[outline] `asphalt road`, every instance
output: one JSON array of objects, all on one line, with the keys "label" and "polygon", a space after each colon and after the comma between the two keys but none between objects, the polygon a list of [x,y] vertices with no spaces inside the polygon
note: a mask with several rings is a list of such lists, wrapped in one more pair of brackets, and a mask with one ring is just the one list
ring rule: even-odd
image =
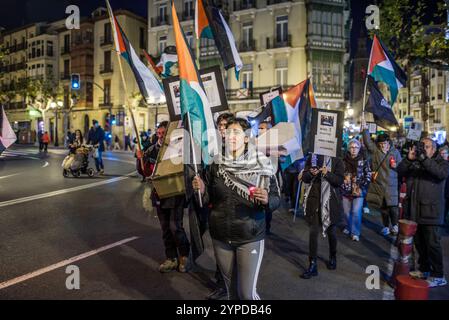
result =
[{"label": "asphalt road", "polygon": [[[212,287],[215,264],[209,236],[206,235],[207,250],[198,260],[193,270],[186,274],[175,272],[161,275],[157,270],[160,262],[165,259],[158,219],[148,206],[147,187],[135,175],[134,159],[131,153],[105,153],[106,175],[99,177],[63,178],[61,164],[66,152],[60,149],[50,150],[47,154],[39,153],[35,147],[14,147],[0,156],[0,299],[204,299]],[[392,267],[392,258],[396,253],[392,239],[379,236],[380,218],[376,212],[364,218],[361,240],[358,244],[339,233],[338,256],[338,267],[336,271],[328,271],[325,266],[327,256],[327,239],[320,239],[319,277],[304,281],[299,276],[307,265],[308,231],[305,221],[299,216],[294,223],[291,215],[283,207],[274,214],[272,230],[274,234],[267,238],[265,254],[260,273],[258,288],[261,299],[394,299],[393,290],[385,281]],[[80,289],[70,290],[66,289],[66,265],[76,265],[80,272]],[[376,265],[381,273],[379,289],[367,289],[365,283],[368,276],[366,267]],[[449,286],[431,290],[431,299],[449,299]],[[449,238],[447,230],[443,237],[446,275],[449,275]]]}]

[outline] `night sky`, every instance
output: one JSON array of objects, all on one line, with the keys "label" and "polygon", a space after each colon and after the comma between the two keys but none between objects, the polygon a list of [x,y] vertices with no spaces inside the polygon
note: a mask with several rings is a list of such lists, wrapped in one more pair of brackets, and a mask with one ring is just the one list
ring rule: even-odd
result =
[{"label": "night sky", "polygon": [[[18,27],[30,23],[42,21],[54,21],[68,16],[65,12],[66,7],[72,4],[80,6],[81,16],[89,16],[93,10],[100,6],[106,7],[106,0],[0,0],[0,26],[4,27],[7,29]],[[110,0],[111,5],[114,10],[121,9],[127,9],[144,17],[147,17],[147,0]]]}]

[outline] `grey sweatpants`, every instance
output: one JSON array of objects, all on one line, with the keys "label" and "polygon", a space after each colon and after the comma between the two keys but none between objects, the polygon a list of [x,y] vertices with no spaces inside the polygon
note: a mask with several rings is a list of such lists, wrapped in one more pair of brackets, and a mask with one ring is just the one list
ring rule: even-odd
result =
[{"label": "grey sweatpants", "polygon": [[256,290],[257,282],[259,273],[264,251],[264,240],[253,242],[238,246],[234,246],[224,242],[213,240],[214,251],[217,263],[224,279],[228,294],[228,300],[240,299],[245,300],[260,300]]}]

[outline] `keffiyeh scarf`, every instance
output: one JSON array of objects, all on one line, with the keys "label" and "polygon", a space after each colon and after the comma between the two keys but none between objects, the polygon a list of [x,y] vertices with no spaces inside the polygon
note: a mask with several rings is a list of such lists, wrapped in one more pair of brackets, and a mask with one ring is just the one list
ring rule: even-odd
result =
[{"label": "keffiyeh scarf", "polygon": [[[320,196],[321,212],[321,216],[323,237],[326,237],[326,229],[330,226],[331,222],[330,215],[330,207],[331,187],[329,182],[325,179],[321,179],[321,192]],[[306,185],[305,189],[304,202],[304,211],[307,215],[307,202],[308,198],[313,182],[313,180],[311,183]],[[326,165],[328,172],[331,172],[332,162],[330,157],[326,156],[324,158],[324,162]]]},{"label": "keffiyeh scarf", "polygon": [[253,151],[246,151],[241,156],[234,160],[231,156],[222,156],[221,161],[218,167],[217,176],[223,178],[225,185],[233,190],[235,190],[239,196],[251,202],[255,202],[253,198],[250,196],[249,187],[252,186],[263,188],[269,190],[271,176],[276,175],[272,164],[269,158],[261,152]]}]

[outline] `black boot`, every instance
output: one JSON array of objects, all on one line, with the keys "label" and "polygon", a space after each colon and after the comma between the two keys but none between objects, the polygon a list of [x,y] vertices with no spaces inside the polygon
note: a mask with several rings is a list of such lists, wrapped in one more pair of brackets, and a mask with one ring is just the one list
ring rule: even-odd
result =
[{"label": "black boot", "polygon": [[309,267],[301,276],[301,278],[305,279],[309,279],[314,276],[317,276],[318,274],[317,267],[317,263],[316,258],[309,257]]},{"label": "black boot", "polygon": [[330,255],[329,261],[327,265],[327,268],[330,270],[335,270],[337,266],[336,255]]}]

